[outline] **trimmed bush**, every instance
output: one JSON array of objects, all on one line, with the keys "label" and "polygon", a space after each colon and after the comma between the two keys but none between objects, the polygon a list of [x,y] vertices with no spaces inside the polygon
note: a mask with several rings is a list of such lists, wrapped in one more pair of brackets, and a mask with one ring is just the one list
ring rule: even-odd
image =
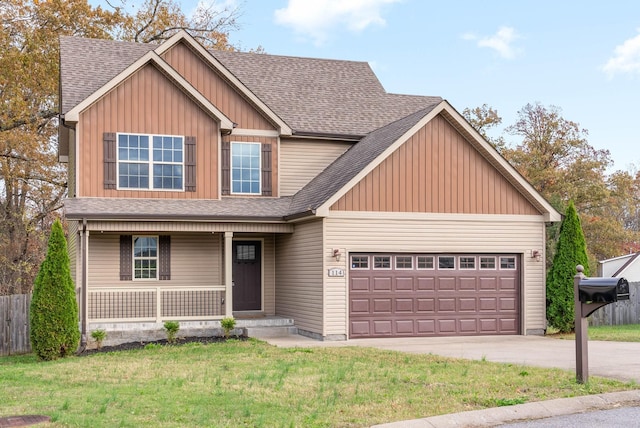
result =
[{"label": "trimmed bush", "polygon": [[561,332],[571,332],[575,325],[574,300],[574,277],[576,273],[576,268],[578,264],[585,266],[584,274],[589,277],[589,268],[586,244],[579,217],[576,211],[573,201],[570,202],[560,228],[560,232],[552,265],[547,275],[546,288],[547,322],[552,326],[556,328]]},{"label": "trimmed bush", "polygon": [[221,320],[221,326],[223,330],[224,337],[227,338],[230,336],[230,332],[234,329],[236,324],[236,320],[232,317],[226,317]]},{"label": "trimmed bush", "polygon": [[167,321],[165,322],[164,323],[164,328],[166,332],[167,336],[167,339],[168,343],[175,343],[176,341],[176,336],[180,328],[180,325],[178,321]]},{"label": "trimmed bush", "polygon": [[47,254],[36,277],[30,310],[30,338],[33,350],[41,360],[52,360],[70,355],[77,349],[80,337],[78,311],[73,282],[71,278],[69,261],[66,242],[61,223],[57,220],[52,226],[51,234],[49,238]]}]

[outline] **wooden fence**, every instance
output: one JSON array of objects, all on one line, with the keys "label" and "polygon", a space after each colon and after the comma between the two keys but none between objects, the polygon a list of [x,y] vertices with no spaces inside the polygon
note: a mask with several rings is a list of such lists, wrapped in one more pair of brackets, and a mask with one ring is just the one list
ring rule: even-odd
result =
[{"label": "wooden fence", "polygon": [[31,352],[29,324],[29,311],[31,300],[31,294],[16,295],[0,296],[0,356],[19,354],[23,354]]},{"label": "wooden fence", "polygon": [[630,283],[630,299],[626,301],[620,301],[604,306],[593,313],[589,318],[589,325],[595,326],[606,325],[617,325],[640,324],[640,282]]}]

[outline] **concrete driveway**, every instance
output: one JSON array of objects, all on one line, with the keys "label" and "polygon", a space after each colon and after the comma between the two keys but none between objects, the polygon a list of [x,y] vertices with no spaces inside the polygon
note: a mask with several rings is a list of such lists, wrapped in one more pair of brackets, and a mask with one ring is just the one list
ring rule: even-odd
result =
[{"label": "concrete driveway", "polygon": [[[301,336],[289,336],[264,339],[274,345],[284,347],[329,347],[362,346],[420,354],[430,354],[476,360],[484,359],[488,361],[565,369],[575,372],[575,342],[571,340],[563,340],[537,336],[491,336],[469,337],[415,338],[359,339],[338,342],[318,341]],[[640,342],[618,342],[588,341],[589,375],[613,378],[628,381],[633,380],[640,383]]]}]

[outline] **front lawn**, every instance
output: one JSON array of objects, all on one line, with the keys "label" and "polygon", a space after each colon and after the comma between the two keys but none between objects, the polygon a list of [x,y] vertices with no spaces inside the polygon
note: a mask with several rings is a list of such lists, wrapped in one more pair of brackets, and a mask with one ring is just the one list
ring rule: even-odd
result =
[{"label": "front lawn", "polygon": [[[609,326],[588,326],[588,340],[609,341],[632,342],[640,342],[640,324],[635,324],[631,325]],[[556,333],[549,336],[556,338],[574,340],[575,336],[574,333],[570,333],[566,334]]]},{"label": "front lawn", "polygon": [[208,344],[187,344],[180,346],[151,346],[147,349],[97,354],[41,363],[34,356],[0,357],[0,416],[27,414],[50,415],[54,422],[49,426],[134,427],[144,426],[165,427],[203,426],[227,427],[248,426],[256,427],[359,426],[555,398],[614,391],[637,388],[636,384],[592,377],[588,385],[576,384],[574,372],[477,361],[458,360],[430,355],[413,355],[367,348],[277,348],[259,341],[250,340]]}]

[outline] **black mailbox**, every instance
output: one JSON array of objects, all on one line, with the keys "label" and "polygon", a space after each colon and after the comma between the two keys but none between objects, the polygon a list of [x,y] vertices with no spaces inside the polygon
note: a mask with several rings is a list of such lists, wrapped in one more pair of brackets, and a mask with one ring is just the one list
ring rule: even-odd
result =
[{"label": "black mailbox", "polygon": [[587,303],[591,302],[596,303],[611,303],[620,300],[629,300],[629,286],[628,281],[624,278],[591,277],[593,278],[584,278],[580,280],[578,288],[579,290],[579,298],[580,302]]}]

